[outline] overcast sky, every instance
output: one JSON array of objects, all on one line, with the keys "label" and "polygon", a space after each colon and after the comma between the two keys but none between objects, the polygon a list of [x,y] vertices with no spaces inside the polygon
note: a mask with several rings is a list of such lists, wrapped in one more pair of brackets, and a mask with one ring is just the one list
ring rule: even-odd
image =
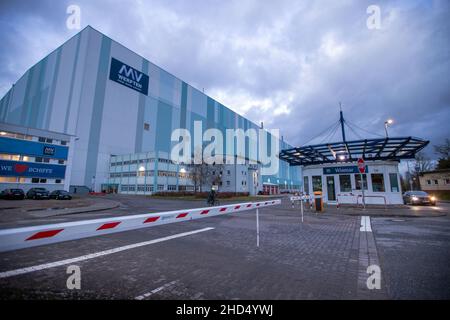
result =
[{"label": "overcast sky", "polygon": [[[431,140],[431,145],[438,144],[450,136],[450,1],[363,1],[359,0],[327,1],[200,0],[140,1],[1,1],[0,2],[0,96],[4,95],[26,70],[77,32],[66,27],[67,7],[73,3],[81,8],[81,28],[90,25],[197,88],[256,123],[264,120],[265,128],[279,128],[286,141],[296,146],[323,141],[326,137],[308,141],[338,120],[339,103],[341,101],[346,119],[373,134],[356,129],[357,134],[364,137],[384,136],[384,121],[390,117],[396,121],[388,131],[391,136],[415,136]],[[366,11],[369,5],[376,5],[380,10],[380,29],[369,29],[366,22],[373,14]],[[359,137],[348,129],[348,139]],[[435,157],[431,146],[427,148],[429,155]],[[336,132],[332,140],[340,140],[340,135]]]}]

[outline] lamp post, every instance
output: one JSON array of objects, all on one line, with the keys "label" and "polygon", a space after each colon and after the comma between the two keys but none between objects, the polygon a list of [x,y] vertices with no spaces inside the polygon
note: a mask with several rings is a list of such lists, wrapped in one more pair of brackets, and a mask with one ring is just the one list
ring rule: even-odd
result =
[{"label": "lamp post", "polygon": [[392,125],[394,121],[392,120],[394,119],[388,119],[384,122],[385,132],[386,138],[388,138],[388,126]]}]

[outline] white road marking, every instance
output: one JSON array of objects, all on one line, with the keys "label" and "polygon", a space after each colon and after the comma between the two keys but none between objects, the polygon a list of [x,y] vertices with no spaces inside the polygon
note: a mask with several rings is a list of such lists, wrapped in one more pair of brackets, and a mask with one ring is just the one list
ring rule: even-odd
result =
[{"label": "white road marking", "polygon": [[174,239],[203,232],[211,230],[216,228],[211,227],[196,230],[177,234],[152,240],[119,247],[116,248],[98,252],[73,258],[34,266],[18,269],[2,272],[0,274],[0,278],[6,278],[19,275],[51,268],[74,263],[108,255],[119,252],[140,247]]},{"label": "white road marking", "polygon": [[139,296],[135,297],[135,300],[142,300],[162,290],[163,290],[168,287],[173,285],[179,281],[176,280],[165,284],[164,285],[153,290],[149,292]]},{"label": "white road marking", "polygon": [[363,232],[372,232],[370,220],[370,217],[368,216],[361,216],[361,222],[360,231]]}]

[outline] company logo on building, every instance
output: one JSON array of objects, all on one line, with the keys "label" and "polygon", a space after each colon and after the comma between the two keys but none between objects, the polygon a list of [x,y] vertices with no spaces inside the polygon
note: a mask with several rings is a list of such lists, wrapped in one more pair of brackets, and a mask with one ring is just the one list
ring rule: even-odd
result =
[{"label": "company logo on building", "polygon": [[122,62],[114,58],[111,58],[111,63],[109,79],[128,87],[139,92],[143,94],[148,95],[149,76],[145,74]]},{"label": "company logo on building", "polygon": [[46,155],[54,155],[55,153],[55,148],[53,147],[48,146],[44,146],[43,149],[43,154]]}]

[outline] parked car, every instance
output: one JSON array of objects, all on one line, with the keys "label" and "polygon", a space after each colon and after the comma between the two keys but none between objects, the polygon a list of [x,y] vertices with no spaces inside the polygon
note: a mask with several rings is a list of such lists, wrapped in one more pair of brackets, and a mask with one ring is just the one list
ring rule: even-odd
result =
[{"label": "parked car", "polygon": [[436,197],[433,196],[423,191],[408,191],[403,194],[403,200],[404,204],[412,204],[410,205],[419,204],[425,204],[436,205]]},{"label": "parked car", "polygon": [[32,188],[30,189],[29,189],[26,195],[28,199],[49,199],[49,191],[44,188]]},{"label": "parked car", "polygon": [[69,192],[68,192],[64,190],[54,190],[56,191],[52,191],[49,196],[51,198],[49,199],[66,200],[71,200],[72,198],[72,197]]},{"label": "parked car", "polygon": [[14,189],[4,189],[0,194],[0,198],[5,199],[17,199],[22,200],[25,198],[25,194],[23,190],[21,189],[16,188]]}]

